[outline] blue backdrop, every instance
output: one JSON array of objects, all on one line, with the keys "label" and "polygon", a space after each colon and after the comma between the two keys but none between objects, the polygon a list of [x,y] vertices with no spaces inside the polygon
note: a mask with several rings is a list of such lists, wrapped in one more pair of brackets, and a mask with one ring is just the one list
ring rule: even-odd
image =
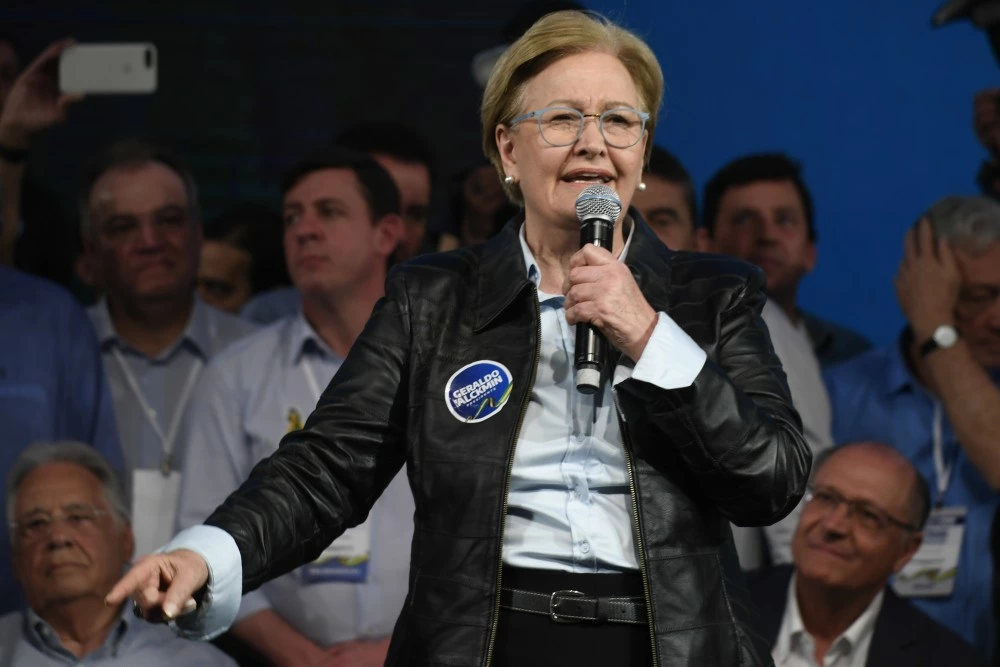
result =
[{"label": "blue backdrop", "polygon": [[817,269],[804,282],[801,303],[809,310],[856,328],[879,344],[891,341],[903,323],[891,283],[901,255],[903,234],[919,213],[942,195],[976,193],[975,174],[984,155],[972,132],[972,98],[977,90],[998,84],[999,73],[985,34],[966,22],[933,30],[929,18],[943,0],[760,0],[663,1],[591,0],[586,4],[642,35],[658,55],[668,85],[655,142],[675,152],[688,167],[699,187],[728,159],[749,152],[780,149],[801,160],[816,202],[819,245]]}]

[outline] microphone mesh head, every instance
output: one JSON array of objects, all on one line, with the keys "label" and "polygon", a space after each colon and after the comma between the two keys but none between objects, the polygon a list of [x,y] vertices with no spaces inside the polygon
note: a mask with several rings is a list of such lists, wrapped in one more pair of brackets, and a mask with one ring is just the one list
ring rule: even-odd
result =
[{"label": "microphone mesh head", "polygon": [[585,220],[597,218],[609,221],[613,226],[621,211],[622,207],[619,197],[613,189],[603,184],[596,184],[587,187],[581,192],[576,201],[576,212],[578,219],[582,224]]}]

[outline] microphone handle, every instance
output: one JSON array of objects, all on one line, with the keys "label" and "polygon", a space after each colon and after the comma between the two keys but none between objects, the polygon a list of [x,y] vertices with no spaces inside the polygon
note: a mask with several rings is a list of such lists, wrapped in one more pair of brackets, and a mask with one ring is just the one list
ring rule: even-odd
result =
[{"label": "microphone handle", "polygon": [[[585,394],[595,394],[600,387],[605,361],[608,357],[607,344],[606,340],[594,326],[589,324],[578,324],[576,328],[576,341],[574,358],[575,364],[575,378],[578,391]],[[581,248],[590,244],[602,247],[610,251],[612,247],[612,238],[613,222],[597,218],[584,221],[581,226]]]}]

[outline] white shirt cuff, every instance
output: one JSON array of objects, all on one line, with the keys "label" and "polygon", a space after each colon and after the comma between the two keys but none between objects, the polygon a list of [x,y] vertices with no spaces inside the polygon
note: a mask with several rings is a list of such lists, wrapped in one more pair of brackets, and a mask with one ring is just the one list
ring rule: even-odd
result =
[{"label": "white shirt cuff", "polygon": [[676,389],[691,386],[704,366],[707,356],[704,350],[678,325],[665,313],[659,312],[658,321],[638,361],[633,364],[625,355],[615,369],[613,382],[614,386],[630,378],[651,384],[665,390]]},{"label": "white shirt cuff", "polygon": [[207,564],[209,572],[207,592],[197,611],[178,618],[169,624],[176,634],[187,639],[210,640],[225,632],[232,624],[239,609],[242,590],[242,562],[239,550],[231,535],[217,526],[197,525],[182,531],[157,552],[166,552],[182,549],[188,549],[200,555]]}]

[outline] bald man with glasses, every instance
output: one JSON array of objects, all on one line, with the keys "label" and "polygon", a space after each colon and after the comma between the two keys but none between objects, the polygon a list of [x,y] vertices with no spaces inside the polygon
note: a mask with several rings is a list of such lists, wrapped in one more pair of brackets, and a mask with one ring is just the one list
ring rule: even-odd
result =
[{"label": "bald man with glasses", "polygon": [[882,443],[858,442],[833,450],[816,462],[814,478],[803,504],[801,517],[792,540],[793,564],[750,575],[750,590],[759,611],[760,632],[770,643],[776,667],[876,667],[882,665],[934,666],[943,665],[983,666],[987,664],[967,642],[896,595],[887,584],[910,561],[924,540],[923,529],[931,506],[927,482],[898,451]]}]

